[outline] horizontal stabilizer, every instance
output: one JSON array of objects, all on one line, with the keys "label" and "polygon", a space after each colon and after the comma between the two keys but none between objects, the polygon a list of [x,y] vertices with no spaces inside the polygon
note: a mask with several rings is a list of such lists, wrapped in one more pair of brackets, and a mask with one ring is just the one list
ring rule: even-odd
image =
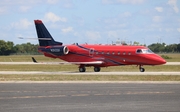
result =
[{"label": "horizontal stabilizer", "polygon": [[50,38],[30,38],[18,37],[20,39],[26,39],[39,40],[53,40]]}]

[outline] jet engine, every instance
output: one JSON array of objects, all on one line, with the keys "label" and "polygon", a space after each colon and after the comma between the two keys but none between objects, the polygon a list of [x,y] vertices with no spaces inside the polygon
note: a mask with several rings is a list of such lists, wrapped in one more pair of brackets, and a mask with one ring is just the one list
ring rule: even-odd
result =
[{"label": "jet engine", "polygon": [[68,50],[67,46],[57,46],[53,47],[47,49],[50,49],[48,51],[54,55],[60,56],[65,55],[67,55],[69,52],[69,48]]},{"label": "jet engine", "polygon": [[69,48],[68,50],[67,46],[50,46],[46,47],[39,47],[38,50],[45,53],[49,53],[56,56],[60,56],[67,55],[69,52]]}]

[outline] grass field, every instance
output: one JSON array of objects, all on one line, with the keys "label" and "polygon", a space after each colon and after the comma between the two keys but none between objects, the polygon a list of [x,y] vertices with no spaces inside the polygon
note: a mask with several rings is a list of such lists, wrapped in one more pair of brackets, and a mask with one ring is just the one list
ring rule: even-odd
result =
[{"label": "grass field", "polygon": [[[11,55],[9,56],[0,56],[0,62],[30,62],[32,61],[31,57],[35,57],[37,61],[42,62],[59,62],[63,60],[57,59],[49,58],[42,55]],[[164,55],[169,57],[172,59],[164,59],[168,62],[180,62],[180,53],[178,54],[158,54],[160,55]]]},{"label": "grass field", "polygon": [[9,56],[0,56],[0,62],[32,62],[32,61],[31,57],[35,57],[38,61],[50,62],[51,61],[56,62],[54,61],[59,61],[61,60],[49,58],[42,55],[11,55]]},{"label": "grass field", "polygon": [[[172,75],[170,74],[165,76],[163,75],[134,75],[134,76],[124,75],[118,76],[120,75],[115,75],[111,74],[107,75],[56,75],[52,74],[48,75],[38,75],[40,74],[34,75],[6,75],[0,74],[0,81],[180,81],[180,76],[178,75]],[[0,71],[46,71],[50,72],[61,71],[71,71],[78,72],[78,66],[76,65],[48,65],[50,64],[45,65],[41,65],[37,64],[38,65],[0,65]],[[42,62],[59,62],[63,60],[49,58],[45,57],[42,55],[12,55],[10,56],[0,56],[0,62],[31,62],[31,56],[35,57],[37,61]],[[156,71],[158,72],[162,71],[167,72],[175,71],[180,72],[180,65],[162,65],[160,66],[143,66],[146,70],[146,72]],[[106,72],[113,72],[117,71],[122,72],[130,72],[128,71],[134,72],[138,72],[139,70],[137,66],[114,66],[116,67],[112,67],[102,68],[101,71]],[[171,62],[180,62],[180,54],[159,54],[161,55],[165,55],[171,58],[172,59],[166,59],[166,61]],[[93,67],[87,67],[87,71],[93,72]]]},{"label": "grass field", "polygon": [[180,76],[176,75],[154,75],[156,76],[148,75],[143,75],[145,76],[139,75],[132,75],[134,76],[126,75],[84,75],[86,76],[78,75],[55,75],[51,74],[53,75],[0,75],[0,81],[180,81]]},{"label": "grass field", "polygon": [[[78,72],[79,70],[77,65],[52,65],[46,64],[41,65],[37,64],[38,65],[0,65],[0,71],[48,71],[52,72],[59,71],[71,71]],[[167,72],[174,71],[172,72],[179,71],[180,73],[180,65],[163,65],[159,66],[144,66],[144,68],[145,68],[147,72],[157,71],[158,72],[163,71]],[[140,69],[136,66],[135,65],[133,66],[129,65],[131,66],[115,66],[113,67],[101,68],[102,73],[103,72],[113,72],[117,71],[122,72],[130,72],[128,71],[134,72],[138,72],[139,70]],[[87,71],[93,72],[93,67],[87,67],[86,70]]]},{"label": "grass field", "polygon": [[180,62],[180,53],[171,53],[167,54],[159,54],[160,56],[164,55],[170,57],[172,59],[164,59],[168,62]]}]

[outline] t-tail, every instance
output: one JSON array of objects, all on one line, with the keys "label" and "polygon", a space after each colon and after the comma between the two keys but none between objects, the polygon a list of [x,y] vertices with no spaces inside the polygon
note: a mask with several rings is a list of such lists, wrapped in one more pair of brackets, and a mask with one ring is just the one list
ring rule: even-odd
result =
[{"label": "t-tail", "polygon": [[41,20],[34,20],[35,25],[37,33],[39,44],[41,46],[48,46],[61,45],[64,43],[55,41],[49,32],[46,28]]}]

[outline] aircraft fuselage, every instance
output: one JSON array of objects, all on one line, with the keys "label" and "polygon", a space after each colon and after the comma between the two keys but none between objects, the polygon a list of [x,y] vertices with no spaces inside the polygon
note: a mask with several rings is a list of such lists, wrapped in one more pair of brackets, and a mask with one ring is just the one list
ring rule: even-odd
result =
[{"label": "aircraft fuselage", "polygon": [[[58,50],[61,50],[59,49],[53,49],[52,45],[51,47],[50,45],[49,47],[52,52],[43,52],[45,55],[46,56],[54,58],[59,58],[65,61],[70,62],[84,62],[99,61],[103,61],[103,63],[99,65],[85,65],[88,66],[95,66],[104,67],[111,66],[130,65],[156,65],[165,64],[166,62],[165,60],[158,55],[150,51],[151,52],[146,52],[146,51],[150,50],[146,47],[142,46],[137,46],[115,45],[80,45],[76,44],[78,45],[63,45],[67,47],[68,50],[68,54],[58,55]],[[138,52],[138,50],[142,50],[141,52]],[[147,50],[144,52],[143,51],[143,50]],[[59,47],[57,46],[56,46],[57,48]]]}]

